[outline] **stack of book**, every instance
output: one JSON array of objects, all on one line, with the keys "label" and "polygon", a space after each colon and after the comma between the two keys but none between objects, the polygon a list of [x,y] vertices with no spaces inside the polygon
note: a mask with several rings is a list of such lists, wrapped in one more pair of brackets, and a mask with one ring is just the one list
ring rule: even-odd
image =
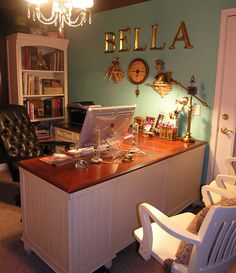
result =
[{"label": "stack of book", "polygon": [[42,79],[42,93],[45,95],[50,95],[63,94],[63,88],[60,83],[60,80],[50,79]]},{"label": "stack of book", "polygon": [[42,139],[48,139],[50,136],[49,130],[45,127],[41,126],[37,125],[39,126],[36,126],[35,131],[37,138],[37,139],[41,140]]}]

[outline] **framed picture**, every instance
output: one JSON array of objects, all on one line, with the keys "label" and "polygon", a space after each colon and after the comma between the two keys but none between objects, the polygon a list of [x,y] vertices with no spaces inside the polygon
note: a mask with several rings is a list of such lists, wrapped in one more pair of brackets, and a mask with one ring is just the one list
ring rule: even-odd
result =
[{"label": "framed picture", "polygon": [[136,116],[135,118],[134,116],[134,123],[137,123],[139,125],[139,129],[142,129],[144,125],[145,120],[146,119],[140,116]]},{"label": "framed picture", "polygon": [[44,117],[44,109],[43,108],[38,108],[37,110],[39,118],[40,117]]},{"label": "framed picture", "polygon": [[155,121],[155,117],[147,116],[146,117],[144,124],[144,128],[142,128],[146,131],[151,131],[152,127],[153,128]]},{"label": "framed picture", "polygon": [[158,130],[164,122],[166,117],[166,113],[160,112],[159,112],[156,118],[154,128],[156,130]]}]

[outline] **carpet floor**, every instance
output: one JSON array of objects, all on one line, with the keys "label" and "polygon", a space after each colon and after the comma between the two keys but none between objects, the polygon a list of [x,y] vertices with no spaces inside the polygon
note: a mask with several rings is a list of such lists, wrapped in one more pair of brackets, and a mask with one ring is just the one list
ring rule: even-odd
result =
[{"label": "carpet floor", "polygon": [[[3,170],[0,174],[0,273],[53,273],[54,271],[36,255],[32,251],[32,255],[26,255],[21,238],[22,229],[21,216],[21,209],[15,205],[14,197],[19,193],[19,183],[12,182],[8,172]],[[148,261],[144,261],[138,253],[137,248],[137,244],[135,242],[119,253],[113,261],[113,264],[110,273],[164,273],[162,267],[155,259],[151,259]],[[103,273],[108,272],[103,266],[94,273]],[[236,266],[228,272],[229,273],[236,273]]]}]

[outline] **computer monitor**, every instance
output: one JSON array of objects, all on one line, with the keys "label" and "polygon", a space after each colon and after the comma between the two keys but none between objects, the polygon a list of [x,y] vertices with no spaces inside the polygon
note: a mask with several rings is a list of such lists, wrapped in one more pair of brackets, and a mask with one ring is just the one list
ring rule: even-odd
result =
[{"label": "computer monitor", "polygon": [[101,107],[92,107],[87,110],[84,122],[82,128],[80,136],[79,144],[79,148],[85,148],[83,147],[93,146],[94,142],[94,131],[97,127],[100,131],[100,136],[101,144],[104,144],[110,141],[114,140],[118,140],[123,141],[126,134],[131,123],[136,108],[136,104],[131,106],[123,106]]}]

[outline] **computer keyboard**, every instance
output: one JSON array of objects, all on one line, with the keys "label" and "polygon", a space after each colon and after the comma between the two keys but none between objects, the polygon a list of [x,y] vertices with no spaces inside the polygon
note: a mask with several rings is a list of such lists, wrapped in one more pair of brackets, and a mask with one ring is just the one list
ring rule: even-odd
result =
[{"label": "computer keyboard", "polygon": [[[88,155],[93,153],[94,149],[94,147],[92,146],[88,146],[88,147],[73,149],[67,151],[68,154],[69,152],[69,154],[78,156],[81,155]],[[107,144],[102,144],[100,145],[100,149],[101,153],[103,151],[107,151],[109,149],[109,145]]]}]

